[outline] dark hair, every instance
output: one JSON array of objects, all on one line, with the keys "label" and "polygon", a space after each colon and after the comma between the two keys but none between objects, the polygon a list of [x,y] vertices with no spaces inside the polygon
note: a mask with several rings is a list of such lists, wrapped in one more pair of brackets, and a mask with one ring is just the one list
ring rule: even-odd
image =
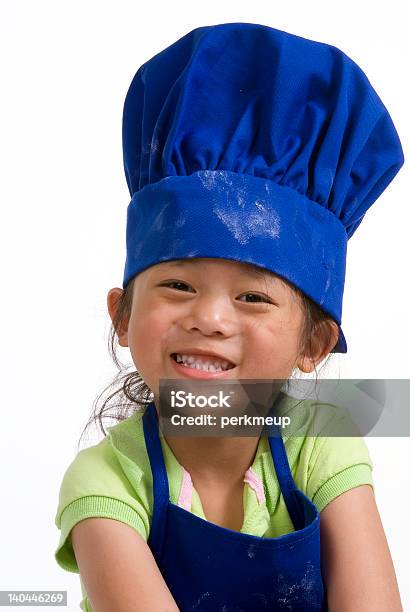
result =
[{"label": "dark hair", "polygon": [[[154,399],[154,395],[137,370],[127,371],[131,366],[124,366],[117,357],[116,349],[118,345],[118,337],[117,332],[129,317],[131,313],[135,277],[133,277],[126,286],[120,297],[115,316],[111,324],[108,340],[108,350],[118,370],[117,374],[112,382],[98,395],[93,404],[93,411],[80,437],[80,441],[85,432],[92,423],[98,423],[105,437],[106,433],[103,423],[103,419],[113,419],[114,423],[126,419],[136,411],[144,408]],[[319,335],[320,341],[328,345],[331,338],[331,329],[329,323],[333,320],[328,314],[300,290],[284,278],[274,275],[291,288],[293,294],[302,307],[304,314],[304,323],[299,342],[299,351],[308,355],[312,353],[312,336],[315,331]],[[266,282],[267,274],[273,274],[265,270],[251,266],[260,271]],[[102,397],[106,392],[110,393],[99,409],[99,403]],[[326,365],[331,353],[329,353],[325,362],[322,366]],[[315,364],[314,369],[317,382],[317,370]]]}]

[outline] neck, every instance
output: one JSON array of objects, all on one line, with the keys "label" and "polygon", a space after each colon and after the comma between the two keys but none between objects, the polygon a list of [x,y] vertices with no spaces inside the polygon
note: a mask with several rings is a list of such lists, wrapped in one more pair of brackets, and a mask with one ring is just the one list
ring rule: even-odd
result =
[{"label": "neck", "polygon": [[179,463],[189,472],[192,477],[197,477],[203,482],[225,485],[235,485],[242,482],[245,472],[253,464],[259,441],[259,437],[194,437],[190,438],[176,437],[165,437],[167,443]]}]

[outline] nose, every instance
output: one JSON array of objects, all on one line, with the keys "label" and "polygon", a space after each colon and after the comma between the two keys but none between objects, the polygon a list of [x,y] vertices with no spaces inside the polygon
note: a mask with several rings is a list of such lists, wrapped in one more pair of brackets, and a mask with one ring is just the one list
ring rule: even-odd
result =
[{"label": "nose", "polygon": [[189,310],[183,319],[182,325],[185,330],[190,332],[194,331],[198,331],[205,335],[212,335],[216,334],[228,336],[234,333],[235,325],[235,320],[233,310],[228,297],[219,295],[213,296],[198,296],[195,300],[191,302]]}]

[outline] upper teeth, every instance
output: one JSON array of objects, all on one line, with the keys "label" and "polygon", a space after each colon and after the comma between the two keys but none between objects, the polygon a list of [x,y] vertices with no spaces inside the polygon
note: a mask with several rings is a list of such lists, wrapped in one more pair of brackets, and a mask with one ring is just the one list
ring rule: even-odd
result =
[{"label": "upper teeth", "polygon": [[181,362],[194,368],[203,370],[208,371],[221,371],[229,369],[230,362],[216,359],[211,359],[204,357],[196,356],[192,355],[176,354],[176,358],[177,362]]}]

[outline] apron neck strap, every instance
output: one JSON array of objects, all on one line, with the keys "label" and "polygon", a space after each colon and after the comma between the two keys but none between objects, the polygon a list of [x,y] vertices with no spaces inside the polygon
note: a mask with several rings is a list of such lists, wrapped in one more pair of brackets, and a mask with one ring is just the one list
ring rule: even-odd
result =
[{"label": "apron neck strap", "polygon": [[[151,402],[146,409],[142,419],[143,423],[145,441],[150,462],[153,481],[153,493],[154,501],[152,522],[162,527],[154,533],[156,541],[152,542],[153,548],[163,541],[161,532],[165,530],[165,522],[160,518],[166,516],[166,508],[169,502],[169,484],[159,435],[158,420],[155,404]],[[277,435],[268,437],[273,461],[279,485],[289,514],[295,530],[303,529],[305,523],[303,510],[289,464],[284,443],[279,429],[276,425]]]},{"label": "apron neck strap", "polygon": [[303,509],[297,491],[297,487],[294,481],[288,459],[282,436],[276,424],[277,435],[268,437],[276,474],[280,488],[283,495],[286,506],[295,530],[303,529],[305,522]]},{"label": "apron neck strap", "polygon": [[151,402],[146,409],[142,418],[143,424],[145,441],[151,468],[153,481],[153,510],[152,523],[156,528],[150,530],[150,535],[149,540],[151,549],[155,552],[155,558],[160,558],[162,544],[164,540],[166,525],[167,507],[169,502],[169,487],[167,474],[159,435],[158,418],[155,403]]}]

